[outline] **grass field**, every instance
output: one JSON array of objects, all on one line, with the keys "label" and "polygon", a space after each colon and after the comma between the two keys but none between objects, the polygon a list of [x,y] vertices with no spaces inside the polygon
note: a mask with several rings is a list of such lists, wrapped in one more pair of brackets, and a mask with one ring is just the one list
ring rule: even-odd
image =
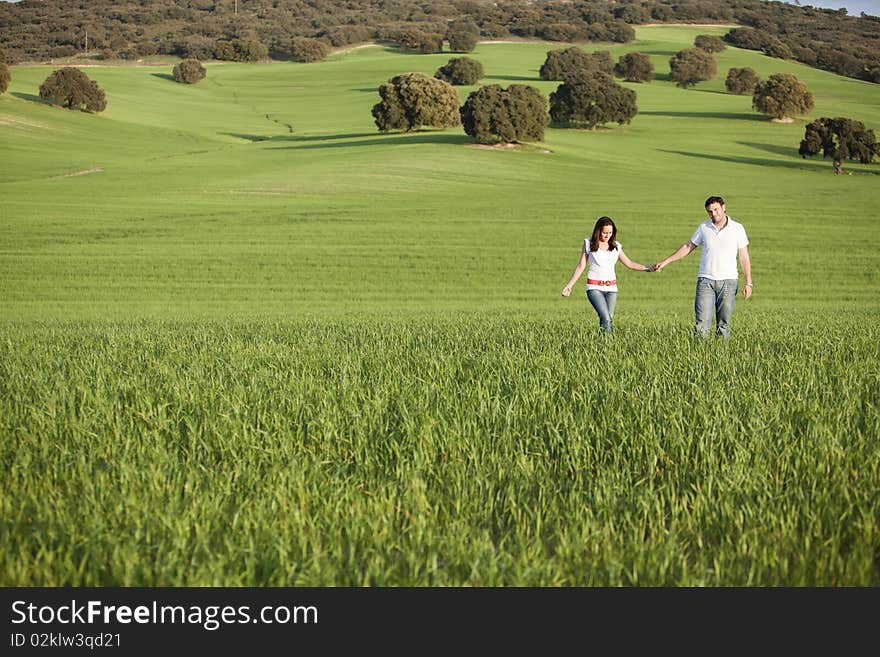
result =
[{"label": "grass field", "polygon": [[[380,83],[401,71],[435,72],[451,55],[405,55],[379,46],[352,50],[317,64],[210,64],[206,80],[190,87],[170,81],[170,66],[110,66],[85,69],[107,91],[108,109],[97,116],[47,107],[35,95],[52,66],[14,66],[10,90],[0,98],[0,454],[4,483],[0,498],[0,585],[877,585],[880,581],[880,411],[878,165],[845,164],[847,175],[833,176],[830,162],[796,156],[806,120],[845,115],[880,130],[880,87],[734,48],[718,54],[718,77],[685,91],[668,82],[668,58],[700,33],[723,34],[724,28],[643,27],[637,43],[609,48],[614,58],[631,49],[652,54],[658,79],[636,86],[639,113],[630,125],[592,131],[548,129],[544,142],[519,151],[475,149],[461,129],[378,134],[370,114]],[[580,290],[569,299],[559,297],[596,216],[610,214],[630,258],[653,263],[689,238],[711,194],[720,194],[749,232],[756,296],[737,307],[730,343],[690,344],[696,254],[651,276],[622,269],[614,340],[596,340],[594,315]],[[751,66],[761,75],[792,71],[814,91],[817,108],[791,125],[772,123],[751,109],[750,97],[724,94],[724,78],[730,66]],[[488,84],[528,83],[548,94],[557,86],[537,79],[547,50],[561,44],[502,43],[477,46]]]}]

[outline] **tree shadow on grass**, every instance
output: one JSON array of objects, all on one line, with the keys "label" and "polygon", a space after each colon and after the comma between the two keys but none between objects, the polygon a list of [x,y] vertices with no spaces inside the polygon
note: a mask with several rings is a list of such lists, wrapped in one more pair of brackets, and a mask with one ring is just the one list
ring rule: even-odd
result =
[{"label": "tree shadow on grass", "polygon": [[[831,168],[831,160],[824,158],[803,158],[799,153],[797,147],[789,147],[766,143],[744,142],[740,141],[735,143],[745,146],[777,155],[789,157],[803,164],[812,163],[817,168]],[[862,170],[851,170],[847,171],[844,164],[844,173],[851,175],[855,174],[860,175],[880,175],[880,171]]]},{"label": "tree shadow on grass", "polygon": [[258,135],[241,133],[223,132],[222,135],[229,136],[253,142],[263,142],[267,141],[280,142],[296,142],[300,143],[333,141],[343,139],[354,139],[366,137],[375,137],[377,132],[363,133],[353,133],[322,135],[312,135],[310,136],[286,134],[282,135]]},{"label": "tree shadow on grass", "polygon": [[674,150],[658,149],[659,152],[674,154],[688,157],[739,164],[779,168],[796,169],[811,171],[818,171],[826,168],[819,163],[800,159],[791,161],[785,161],[753,157],[720,155]]},{"label": "tree shadow on grass", "polygon": [[668,50],[638,50],[642,53],[648,55],[654,55],[658,56],[671,57],[680,51]]},{"label": "tree shadow on grass", "polygon": [[720,90],[712,89],[699,89],[695,88],[692,90],[701,93],[705,93],[725,95],[738,95],[736,94],[732,94],[729,92]]},{"label": "tree shadow on grass", "polygon": [[11,96],[27,101],[41,103],[45,103],[45,101],[37,95],[24,93],[20,92],[12,92]]},{"label": "tree shadow on grass", "polygon": [[499,80],[515,82],[522,81],[544,82],[539,75],[533,76],[500,75],[488,75],[483,78],[485,80]]},{"label": "tree shadow on grass", "polygon": [[377,87],[363,88],[353,88],[348,91],[361,92],[378,93],[379,87],[380,86],[375,86]]},{"label": "tree shadow on grass", "polygon": [[789,157],[801,158],[797,147],[787,147],[774,144],[749,142],[740,141],[735,143],[745,146],[777,155]]},{"label": "tree shadow on grass", "polygon": [[164,73],[151,73],[152,76],[171,81],[176,82],[172,74]]},{"label": "tree shadow on grass", "polygon": [[340,140],[325,140],[320,143],[308,143],[304,145],[288,145],[280,148],[314,149],[337,148],[343,148],[397,145],[438,144],[466,145],[473,143],[472,139],[464,134],[455,134],[437,131],[418,131],[409,133],[369,133],[374,138],[353,140],[344,138]]},{"label": "tree shadow on grass", "polygon": [[766,116],[750,113],[712,112],[653,111],[640,111],[640,115],[662,116],[682,118],[707,118],[728,119],[758,121],[766,121]]}]

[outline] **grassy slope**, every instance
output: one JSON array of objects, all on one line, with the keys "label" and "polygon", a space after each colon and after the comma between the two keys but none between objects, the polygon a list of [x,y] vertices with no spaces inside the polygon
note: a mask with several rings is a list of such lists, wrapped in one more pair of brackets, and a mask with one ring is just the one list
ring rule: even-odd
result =
[{"label": "grassy slope", "polygon": [[[792,70],[817,96],[813,116],[844,114],[880,129],[880,87],[731,48],[718,55],[718,77],[685,92],[668,82],[668,56],[691,43],[695,35],[724,29],[644,27],[636,44],[610,48],[614,57],[631,49],[651,53],[659,79],[636,88],[640,113],[630,125],[592,132],[550,129],[541,150],[501,153],[473,148],[460,129],[381,135],[369,116],[378,84],[400,71],[434,72],[450,55],[403,55],[377,47],[349,51],[319,64],[210,65],[206,81],[189,88],[168,80],[168,67],[96,67],[87,70],[108,92],[108,111],[98,116],[62,111],[32,101],[50,67],[14,68],[11,90],[0,99],[4,135],[0,181],[5,206],[0,228],[0,297],[5,318],[287,316],[362,311],[416,313],[455,309],[569,312],[576,304],[559,301],[558,292],[574,265],[581,240],[601,213],[614,216],[629,256],[646,263],[665,256],[686,239],[702,216],[702,200],[712,193],[726,196],[731,214],[744,222],[750,233],[758,294],[752,308],[770,310],[780,303],[810,304],[829,273],[815,250],[831,232],[848,244],[843,262],[833,264],[838,299],[876,308],[878,258],[870,246],[879,231],[866,210],[880,201],[876,166],[848,166],[851,176],[833,177],[828,161],[802,161],[796,152],[804,124],[774,125],[750,109],[750,98],[722,93],[728,67],[749,65],[763,75]],[[652,278],[624,271],[621,313],[637,309],[687,315],[696,262],[696,256]],[[559,44],[482,44],[473,54],[487,69],[483,83],[528,83],[549,94],[557,85],[536,78],[547,50]]]}]

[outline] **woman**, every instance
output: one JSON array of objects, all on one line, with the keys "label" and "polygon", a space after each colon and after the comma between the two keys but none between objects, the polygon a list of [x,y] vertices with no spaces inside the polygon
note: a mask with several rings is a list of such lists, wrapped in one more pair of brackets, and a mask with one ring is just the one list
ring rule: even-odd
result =
[{"label": "woman", "polygon": [[562,296],[567,297],[589,262],[587,277],[587,297],[599,316],[600,330],[613,335],[613,317],[618,291],[615,274],[615,265],[618,260],[625,266],[631,270],[650,272],[654,270],[654,265],[648,266],[633,262],[625,254],[620,243],[616,241],[617,230],[614,222],[610,217],[604,216],[598,219],[593,230],[592,237],[584,240],[580,259],[568,283],[562,290]]}]

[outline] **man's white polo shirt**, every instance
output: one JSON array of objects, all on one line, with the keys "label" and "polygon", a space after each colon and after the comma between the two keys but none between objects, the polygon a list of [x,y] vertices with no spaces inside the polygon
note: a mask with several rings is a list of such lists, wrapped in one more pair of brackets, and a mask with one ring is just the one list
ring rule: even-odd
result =
[{"label": "man's white polo shirt", "polygon": [[717,230],[710,219],[698,226],[690,241],[698,247],[702,247],[702,251],[698,277],[704,277],[714,280],[737,279],[738,275],[736,258],[739,249],[747,246],[749,242],[743,225],[735,221],[728,216],[726,225],[721,230]]}]

